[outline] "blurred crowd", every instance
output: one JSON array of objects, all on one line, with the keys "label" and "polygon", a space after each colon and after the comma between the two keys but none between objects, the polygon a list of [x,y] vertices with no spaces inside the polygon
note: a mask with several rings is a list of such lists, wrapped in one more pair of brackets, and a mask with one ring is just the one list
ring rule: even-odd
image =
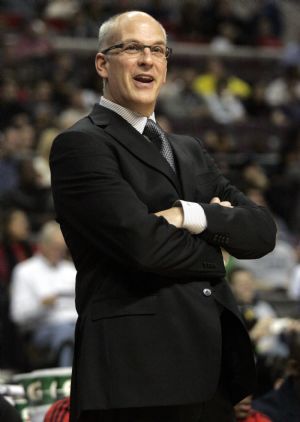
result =
[{"label": "blurred crowd", "polygon": [[104,0],[100,1],[94,0],[29,0],[25,2],[21,0],[2,0],[3,11],[10,13],[13,19],[23,23],[41,18],[51,32],[78,37],[92,37],[97,35],[99,24],[111,15],[132,9],[146,11],[163,23],[172,39],[189,40],[206,43],[210,42],[216,45],[225,46],[234,45],[271,46],[281,46],[285,23],[282,14],[280,2],[272,0],[267,0],[251,2],[241,2],[234,0],[184,0]]},{"label": "blurred crowd", "polygon": [[[52,41],[57,36],[85,38],[87,43],[97,37],[98,26],[111,14],[131,9],[140,9],[150,13],[162,22],[169,32],[169,40],[174,43],[174,56],[170,59],[168,80],[162,91],[157,108],[157,119],[166,131],[188,132],[201,138],[227,177],[257,203],[269,207],[275,218],[278,229],[277,245],[273,252],[259,261],[239,261],[227,256],[228,280],[237,299],[250,333],[257,356],[260,383],[257,394],[263,394],[285,376],[289,368],[294,334],[300,332],[300,38],[285,40],[287,23],[278,1],[264,0],[255,2],[229,1],[165,1],[29,0],[2,0],[0,10],[0,61],[2,78],[0,84],[0,318],[0,369],[24,371],[49,365],[68,366],[71,362],[72,336],[76,314],[69,299],[74,299],[75,270],[56,226],[51,192],[48,159],[51,146],[56,135],[89,112],[93,104],[99,100],[101,85],[95,72],[93,54],[57,51]],[[176,41],[194,45],[209,45],[212,53],[207,56],[176,55]],[[252,47],[252,52],[266,46],[278,52],[269,58],[231,56],[235,46]],[[60,326],[61,341],[43,342]]]}]

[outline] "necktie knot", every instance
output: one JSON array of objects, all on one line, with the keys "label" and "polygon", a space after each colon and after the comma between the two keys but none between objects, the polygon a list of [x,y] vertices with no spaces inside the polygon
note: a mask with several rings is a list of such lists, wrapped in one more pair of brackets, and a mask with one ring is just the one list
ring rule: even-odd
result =
[{"label": "necktie knot", "polygon": [[166,160],[173,170],[176,173],[174,158],[172,150],[168,140],[163,130],[151,119],[147,119],[147,122],[144,130],[143,135],[147,136],[152,143],[157,147],[161,154]]}]

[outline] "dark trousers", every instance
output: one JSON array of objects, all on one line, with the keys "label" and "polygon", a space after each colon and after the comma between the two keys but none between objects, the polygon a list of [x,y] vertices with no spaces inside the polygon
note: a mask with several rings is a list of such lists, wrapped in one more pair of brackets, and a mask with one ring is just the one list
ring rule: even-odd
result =
[{"label": "dark trousers", "polygon": [[80,422],[235,422],[235,418],[233,409],[231,403],[218,392],[211,400],[203,403],[189,405],[157,407],[102,410],[98,410],[86,411],[81,414]]}]

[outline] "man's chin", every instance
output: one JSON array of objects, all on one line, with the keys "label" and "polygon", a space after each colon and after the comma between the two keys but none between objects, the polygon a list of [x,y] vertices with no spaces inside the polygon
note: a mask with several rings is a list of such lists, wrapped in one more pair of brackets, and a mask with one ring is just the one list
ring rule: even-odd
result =
[{"label": "man's chin", "polygon": [[136,98],[132,101],[132,105],[131,109],[134,109],[139,113],[143,115],[151,115],[154,110],[156,100],[155,96],[153,99],[143,95]]}]

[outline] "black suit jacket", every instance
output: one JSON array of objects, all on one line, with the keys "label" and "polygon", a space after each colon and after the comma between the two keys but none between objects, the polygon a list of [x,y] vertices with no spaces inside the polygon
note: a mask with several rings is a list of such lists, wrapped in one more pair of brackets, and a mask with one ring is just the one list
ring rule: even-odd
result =
[{"label": "black suit jacket", "polygon": [[[54,142],[50,159],[53,193],[57,217],[77,268],[76,303],[79,316],[76,332],[76,345],[72,384],[73,419],[83,409],[108,408],[183,404],[203,401],[211,397],[216,389],[222,364],[228,377],[228,391],[233,401],[237,401],[253,388],[254,370],[250,342],[230,290],[225,281],[221,246],[238,258],[257,258],[273,250],[275,239],[275,226],[267,210],[252,203],[223,177],[199,140],[188,136],[168,135],[177,163],[176,176],[157,149],[116,113],[96,104],[91,114],[60,135]],[[156,217],[152,213],[171,207],[177,199],[199,202],[203,207],[207,217],[208,227],[201,235],[192,235],[167,223],[165,219]],[[214,195],[235,205],[232,209],[209,203]],[[225,336],[226,352],[221,360],[221,330]],[[228,312],[220,318],[220,303]]]}]

